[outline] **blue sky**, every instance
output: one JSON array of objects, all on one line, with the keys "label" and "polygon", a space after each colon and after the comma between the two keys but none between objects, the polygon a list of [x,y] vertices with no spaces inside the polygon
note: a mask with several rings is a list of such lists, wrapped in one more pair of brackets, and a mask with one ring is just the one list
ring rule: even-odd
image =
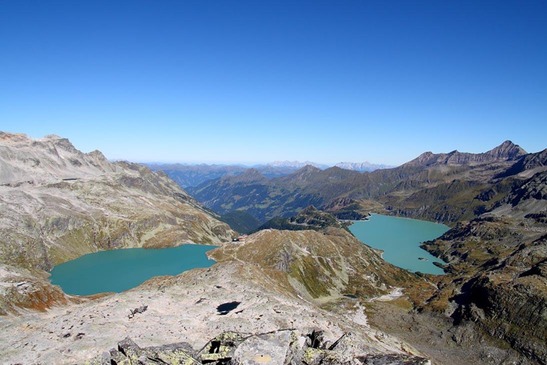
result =
[{"label": "blue sky", "polygon": [[324,163],[369,161],[397,165],[413,158],[425,151],[446,152],[456,149],[467,152],[483,152],[509,139],[531,152],[547,148],[547,0],[495,1],[402,1],[267,1],[102,1],[0,0],[0,130],[25,133],[35,138],[54,133],[68,138],[85,153],[98,148],[109,158],[136,161],[195,162],[268,162],[278,160],[307,160]]}]

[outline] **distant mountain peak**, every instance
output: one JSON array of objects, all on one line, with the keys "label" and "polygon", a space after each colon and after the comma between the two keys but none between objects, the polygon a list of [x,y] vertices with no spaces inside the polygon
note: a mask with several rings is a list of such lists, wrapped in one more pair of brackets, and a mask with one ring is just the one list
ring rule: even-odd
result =
[{"label": "distant mountain peak", "polygon": [[347,170],[351,170],[360,172],[369,171],[373,171],[375,170],[389,168],[393,166],[387,166],[389,165],[379,164],[374,164],[367,161],[365,161],[360,163],[350,162],[341,162],[336,164],[335,167],[341,168]]},{"label": "distant mountain peak", "polygon": [[308,164],[303,167],[302,168],[301,170],[305,171],[309,170],[310,171],[316,171],[321,170],[321,169],[311,164]]},{"label": "distant mountain peak", "polygon": [[421,154],[416,158],[406,163],[405,165],[414,166],[427,166],[436,162],[436,156],[432,151],[428,151]]},{"label": "distant mountain peak", "polygon": [[515,144],[509,140],[505,140],[502,144],[487,152],[487,154],[497,158],[513,159],[520,156],[527,154],[527,152],[519,146]]},{"label": "distant mountain peak", "polygon": [[287,161],[276,161],[267,164],[268,166],[277,167],[287,167],[299,169],[308,165],[314,166],[315,167],[321,169],[328,167],[328,166],[309,161],[302,162],[298,161],[289,161],[285,160]]},{"label": "distant mountain peak", "polygon": [[301,174],[299,175],[306,174],[307,174],[321,171],[322,170],[312,165],[310,165],[308,164],[303,167],[295,172],[295,174]]},{"label": "distant mountain peak", "polygon": [[240,175],[243,176],[262,176],[262,175],[259,170],[258,170],[255,168],[249,168],[242,174]]}]

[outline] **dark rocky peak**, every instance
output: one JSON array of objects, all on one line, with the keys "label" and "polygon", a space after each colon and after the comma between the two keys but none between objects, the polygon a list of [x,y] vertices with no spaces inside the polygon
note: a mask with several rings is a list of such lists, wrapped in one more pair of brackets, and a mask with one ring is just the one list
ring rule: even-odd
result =
[{"label": "dark rocky peak", "polygon": [[521,148],[520,146],[516,145],[510,141],[505,141],[500,145],[489,151],[482,153],[477,153],[479,154],[460,152],[455,150],[445,155],[443,154],[438,155],[438,162],[443,164],[458,165],[476,164],[503,161],[509,161],[518,159],[521,156],[526,155],[526,151]]},{"label": "dark rocky peak", "polygon": [[439,155],[434,154],[430,151],[428,151],[423,153],[416,158],[404,164],[404,165],[409,166],[428,166],[436,162],[437,160],[437,156]]},{"label": "dark rocky peak", "polygon": [[318,168],[311,165],[307,165],[291,174],[284,177],[279,178],[279,181],[283,181],[285,183],[295,183],[300,185],[302,184],[306,184],[312,180],[320,174],[322,170]]},{"label": "dark rocky peak", "polygon": [[502,144],[487,152],[485,154],[495,159],[506,160],[513,160],[519,157],[527,154],[527,152],[519,146],[513,143],[512,141],[506,140]]},{"label": "dark rocky peak", "polygon": [[[348,170],[342,168],[337,166],[333,166],[331,167],[324,170],[322,170],[330,174],[335,174],[346,173]],[[350,169],[349,171],[351,171]]]},{"label": "dark rocky peak", "polygon": [[322,170],[312,165],[306,165],[296,172],[307,173],[309,173],[318,172]]},{"label": "dark rocky peak", "polygon": [[298,215],[314,214],[320,211],[315,207],[316,206],[310,205],[303,209],[302,209]]},{"label": "dark rocky peak", "polygon": [[505,141],[500,145],[489,151],[476,154],[472,153],[460,152],[456,150],[446,153],[435,154],[431,152],[426,152],[422,154],[415,159],[403,165],[405,166],[426,167],[438,165],[474,165],[494,162],[509,161],[516,160],[520,157],[526,155],[526,151],[521,148],[510,141]]},{"label": "dark rocky peak", "polygon": [[353,176],[360,176],[361,172],[353,170],[349,170],[336,166],[332,166],[334,167],[331,167],[321,171],[323,175],[327,176],[330,178],[343,178]]}]

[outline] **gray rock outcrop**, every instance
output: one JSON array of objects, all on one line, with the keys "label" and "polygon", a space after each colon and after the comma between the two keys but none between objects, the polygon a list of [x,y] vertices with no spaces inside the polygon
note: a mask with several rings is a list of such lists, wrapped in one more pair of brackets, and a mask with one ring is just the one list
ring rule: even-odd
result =
[{"label": "gray rock outcrop", "polygon": [[203,364],[220,365],[256,365],[260,364],[279,365],[341,365],[345,364],[394,365],[427,365],[431,364],[430,360],[421,357],[402,354],[371,354],[368,348],[359,346],[359,342],[352,333],[345,334],[337,341],[331,345],[322,341],[317,341],[317,331],[307,334],[303,334],[295,330],[286,329],[262,334],[245,334],[234,332],[225,332],[210,340],[204,348],[199,351],[194,350],[188,343],[180,343],[153,347],[141,348],[129,338],[120,341],[116,347],[88,361],[85,365],[138,364],[163,364],[176,365],[180,364],[193,365]]}]

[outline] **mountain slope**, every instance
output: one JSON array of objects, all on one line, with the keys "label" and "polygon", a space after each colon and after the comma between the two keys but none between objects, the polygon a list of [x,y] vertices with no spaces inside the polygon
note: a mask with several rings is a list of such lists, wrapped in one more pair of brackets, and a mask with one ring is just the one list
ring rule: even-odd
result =
[{"label": "mountain slope", "polygon": [[411,282],[420,280],[415,275],[392,265],[382,260],[379,254],[369,247],[363,244],[345,230],[329,227],[321,231],[310,230],[300,231],[275,230],[269,229],[260,231],[246,238],[243,242],[226,245],[213,251],[210,255],[218,262],[237,260],[260,267],[283,291],[321,302],[343,299],[345,297],[365,299],[388,293],[393,287],[407,285]]},{"label": "mountain slope", "polygon": [[444,311],[458,322],[468,320],[477,323],[488,333],[509,343],[528,357],[540,363],[547,363],[547,349],[544,342],[547,337],[547,235],[547,171],[542,171],[520,183],[513,186],[504,198],[495,203],[493,209],[468,222],[461,222],[440,238],[424,245],[426,249],[448,262],[449,276],[442,278],[439,291],[429,301],[431,309]]},{"label": "mountain slope", "polygon": [[109,163],[99,151],[85,154],[75,149],[67,140],[52,135],[37,141],[22,135],[0,133],[0,263],[6,272],[14,272],[16,268],[24,268],[38,273],[50,270],[55,265],[91,252],[108,249],[131,247],[156,247],[173,246],[188,242],[215,244],[230,240],[233,233],[227,225],[219,221],[208,212],[163,174],[157,174],[142,166],[123,162]]},{"label": "mountain slope", "polygon": [[[303,206],[313,205],[319,201],[313,195],[296,193],[297,187],[277,182],[285,178],[268,179],[255,169],[249,169],[244,174],[237,176],[226,176],[203,184],[193,188],[188,188],[189,192],[207,207],[222,215],[232,211],[243,210],[254,217],[262,223],[276,216],[290,216]],[[288,176],[291,176],[307,169],[304,168]],[[316,167],[309,167],[319,171]]]}]

